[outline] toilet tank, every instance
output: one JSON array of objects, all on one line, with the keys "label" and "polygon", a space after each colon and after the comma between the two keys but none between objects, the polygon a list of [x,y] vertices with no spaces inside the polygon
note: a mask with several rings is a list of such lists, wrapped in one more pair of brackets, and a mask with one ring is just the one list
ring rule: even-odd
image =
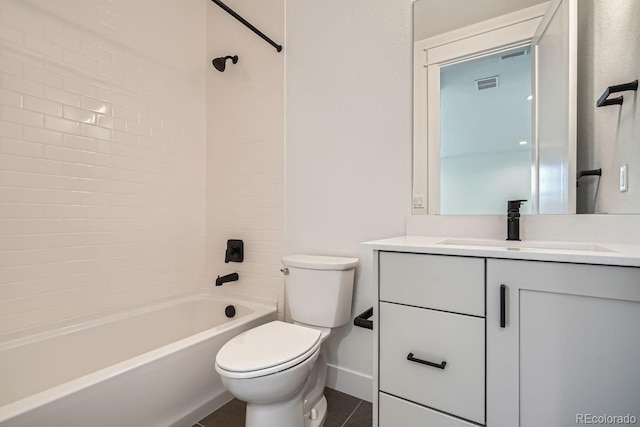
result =
[{"label": "toilet tank", "polygon": [[292,320],[310,325],[331,328],[340,326],[350,321],[355,269],[358,263],[358,258],[306,255],[292,255],[282,258],[282,262],[285,267],[285,293]]}]

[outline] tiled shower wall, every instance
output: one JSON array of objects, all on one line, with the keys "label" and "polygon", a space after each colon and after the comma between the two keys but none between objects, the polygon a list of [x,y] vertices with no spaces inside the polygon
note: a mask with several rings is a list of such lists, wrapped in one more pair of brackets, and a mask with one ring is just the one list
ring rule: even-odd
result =
[{"label": "tiled shower wall", "polygon": [[[209,63],[207,69],[208,154],[207,165],[207,286],[212,286],[216,276],[238,271],[240,281],[223,285],[219,291],[243,294],[278,301],[279,318],[284,317],[284,282],[280,263],[283,253],[284,231],[284,156],[284,58],[287,47],[280,53],[211,2],[208,2],[207,51],[209,59],[229,55],[239,55],[238,63],[234,65],[229,59],[224,73],[217,72]],[[284,45],[284,0],[230,0],[225,3],[278,43]],[[243,239],[245,244],[245,259],[243,263],[224,263],[224,253],[227,239]]]},{"label": "tiled shower wall", "polygon": [[205,142],[205,35],[207,1],[137,0],[1,0],[0,11],[0,334],[54,321],[136,303],[194,289],[204,284],[206,147]]}]

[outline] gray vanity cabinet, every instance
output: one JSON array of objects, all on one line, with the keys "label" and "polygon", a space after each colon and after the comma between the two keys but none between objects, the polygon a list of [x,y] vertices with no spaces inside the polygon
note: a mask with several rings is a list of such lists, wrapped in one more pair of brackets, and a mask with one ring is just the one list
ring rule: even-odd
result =
[{"label": "gray vanity cabinet", "polygon": [[376,251],[375,264],[379,287],[378,318],[374,341],[377,353],[374,373],[374,426],[391,427],[398,425],[452,427],[483,425],[490,427],[559,427],[585,424],[612,425],[640,423],[640,267],[631,267],[384,251]]},{"label": "gray vanity cabinet", "polygon": [[[487,337],[487,427],[530,427],[593,424],[594,417],[636,417],[640,423],[640,268],[514,260],[487,259],[486,319]],[[614,425],[605,418],[601,425]]]},{"label": "gray vanity cabinet", "polygon": [[417,254],[380,251],[379,255],[378,356],[378,387],[376,391],[378,399],[379,427],[412,426],[470,427],[485,422],[485,355],[484,282],[485,260],[481,258]]}]

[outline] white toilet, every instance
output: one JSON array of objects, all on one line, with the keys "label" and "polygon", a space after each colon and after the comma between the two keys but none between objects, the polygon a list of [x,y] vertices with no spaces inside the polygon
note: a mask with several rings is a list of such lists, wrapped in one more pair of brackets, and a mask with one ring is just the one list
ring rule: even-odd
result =
[{"label": "white toilet", "polygon": [[225,344],[217,354],[215,367],[227,389],[237,398],[247,402],[245,427],[321,427],[326,417],[327,403],[323,393],[326,381],[327,358],[322,344],[329,336],[332,328],[339,327],[350,321],[355,267],[359,259],[353,258],[301,255],[294,255],[282,258],[287,301],[294,324],[276,321],[261,325],[235,337]]}]

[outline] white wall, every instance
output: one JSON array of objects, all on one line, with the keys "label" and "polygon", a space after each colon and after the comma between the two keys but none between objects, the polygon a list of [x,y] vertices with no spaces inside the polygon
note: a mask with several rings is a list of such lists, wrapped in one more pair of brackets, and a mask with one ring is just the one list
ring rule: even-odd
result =
[{"label": "white wall", "polygon": [[197,288],[202,284],[204,273],[205,153],[204,96],[205,2],[177,2],[169,0],[138,0],[134,2],[106,2],[98,0],[2,0],[0,8],[0,333],[153,299]]},{"label": "white wall", "polygon": [[[640,208],[640,94],[636,92],[625,92],[623,106],[618,105],[596,108],[595,103],[607,86],[630,82],[640,77],[640,56],[637,49],[640,44],[640,3],[636,0],[594,0],[587,2],[578,2],[579,25],[578,46],[579,50],[578,61],[578,170],[602,168],[602,178],[591,177],[581,178],[578,190],[578,213],[639,213]],[[629,191],[624,193],[619,192],[619,167],[625,164],[629,164]]]},{"label": "white wall", "polygon": [[[285,254],[302,253],[356,256],[360,259],[353,305],[353,316],[373,305],[376,295],[376,285],[372,279],[372,261],[370,251],[362,248],[359,242],[404,234],[406,216],[410,211],[411,187],[411,57],[412,53],[411,1],[361,0],[348,2],[331,0],[322,2],[292,1],[286,3],[287,30],[286,49],[286,213]],[[355,327],[350,323],[336,331],[330,342],[330,364],[337,366],[330,381],[344,391],[371,399],[372,331]]]},{"label": "white wall", "polygon": [[[278,301],[279,318],[284,318],[284,285],[280,261],[283,253],[284,231],[284,52],[280,53],[216,5],[207,0],[207,62],[206,67],[207,91],[207,264],[206,287],[212,286],[217,276],[237,271],[240,277],[239,281],[223,285],[217,291],[244,294]],[[284,2],[280,0],[264,0],[248,2],[229,0],[226,4],[279,44],[284,44]],[[243,239],[245,249],[244,263],[223,263],[227,239]],[[212,58],[238,54],[238,63],[234,65],[229,59],[224,72],[217,71],[211,64]]]}]

